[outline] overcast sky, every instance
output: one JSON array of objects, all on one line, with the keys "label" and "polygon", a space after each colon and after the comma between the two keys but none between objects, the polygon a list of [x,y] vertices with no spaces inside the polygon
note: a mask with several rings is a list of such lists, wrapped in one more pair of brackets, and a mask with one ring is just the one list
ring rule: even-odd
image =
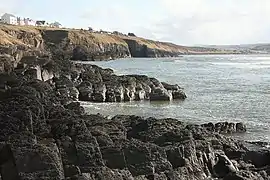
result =
[{"label": "overcast sky", "polygon": [[100,29],[112,31],[117,30],[125,33],[132,32],[139,36],[162,41],[168,41],[184,45],[213,44],[236,44],[257,43],[270,42],[270,0],[114,0],[39,0],[0,0],[0,14],[8,12],[18,16],[27,17],[40,20],[44,19],[50,21],[58,21],[67,27],[86,28],[90,26],[96,29]]}]

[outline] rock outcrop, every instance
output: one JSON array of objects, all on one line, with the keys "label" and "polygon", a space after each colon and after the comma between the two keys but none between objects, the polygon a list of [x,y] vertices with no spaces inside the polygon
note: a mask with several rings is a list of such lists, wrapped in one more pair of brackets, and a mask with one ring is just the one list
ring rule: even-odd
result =
[{"label": "rock outcrop", "polygon": [[224,180],[243,179],[247,180],[262,179],[269,179],[270,151],[260,145],[241,141],[237,141],[219,134],[219,131],[209,129],[209,125],[195,125],[182,122],[176,119],[166,119],[144,118],[136,116],[119,115],[112,118],[108,118],[101,115],[87,115],[79,103],[67,103],[65,95],[59,95],[52,84],[18,75],[12,73],[4,78],[8,88],[0,100],[0,175],[2,180],[18,179],[37,180],[35,179],[45,180],[50,179],[83,180],[123,180],[127,179],[134,180],[198,180],[219,178]]},{"label": "rock outcrop", "polygon": [[146,100],[155,101],[169,101],[173,99],[180,99],[184,100],[186,97],[185,93],[182,90],[178,85],[174,85],[178,88],[172,89],[168,86],[174,86],[170,85],[164,87],[163,84],[156,79],[141,75],[130,75],[116,76],[111,69],[103,69],[93,65],[85,65],[84,68],[79,67],[82,65],[75,64],[76,68],[81,70],[79,74],[80,78],[79,80],[81,83],[77,87],[80,93],[79,100],[83,101],[106,102],[117,102]]},{"label": "rock outcrop", "polygon": [[84,65],[72,62],[64,59],[52,60],[56,56],[49,57],[41,56],[43,57],[33,56],[23,56],[20,61],[14,64],[15,61],[13,57],[9,55],[0,55],[0,62],[2,62],[0,68],[1,72],[10,73],[13,71],[28,78],[51,82],[55,88],[58,95],[68,99],[84,101],[99,102],[114,102],[137,101],[143,100],[158,101],[170,101],[174,99],[179,99],[184,100],[186,96],[182,89],[177,85],[171,85],[166,83],[162,83],[156,79],[141,75],[125,75],[119,76],[115,75],[112,69],[103,69],[94,65]]}]

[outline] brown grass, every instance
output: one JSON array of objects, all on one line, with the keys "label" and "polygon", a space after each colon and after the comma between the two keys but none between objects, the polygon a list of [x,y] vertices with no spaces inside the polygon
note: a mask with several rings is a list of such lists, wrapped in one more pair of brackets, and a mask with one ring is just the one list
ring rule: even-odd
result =
[{"label": "brown grass", "polygon": [[[67,38],[74,44],[84,45],[90,47],[93,45],[97,46],[100,44],[120,44],[126,46],[128,44],[124,41],[125,39],[134,40],[141,45],[145,45],[149,48],[170,52],[178,52],[203,53],[226,53],[226,51],[222,51],[214,49],[210,49],[196,48],[181,46],[170,43],[160,42],[146,39],[137,37],[123,36],[113,35],[107,34],[93,33],[86,30],[71,29],[65,28],[36,27],[32,26],[16,26],[12,25],[0,24],[0,45],[19,45],[32,46],[32,38],[41,39],[42,37],[41,32],[44,31],[56,31],[55,35],[62,40],[61,38]],[[60,35],[56,33],[60,33]],[[50,38],[54,38],[53,36]],[[24,39],[21,37],[25,37]]]}]

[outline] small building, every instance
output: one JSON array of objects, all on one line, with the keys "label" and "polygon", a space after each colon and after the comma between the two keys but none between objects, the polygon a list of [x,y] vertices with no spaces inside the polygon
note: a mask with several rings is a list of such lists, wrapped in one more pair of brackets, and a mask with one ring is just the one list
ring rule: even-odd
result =
[{"label": "small building", "polygon": [[59,22],[55,22],[48,25],[51,27],[56,28],[61,28],[62,26]]},{"label": "small building", "polygon": [[17,17],[17,25],[19,25],[24,26],[25,24],[25,22],[23,18]]},{"label": "small building", "polygon": [[36,21],[36,26],[46,26],[46,21]]},{"label": "small building", "polygon": [[28,18],[25,18],[24,21],[25,25],[28,26],[35,26],[36,25],[36,21],[32,19]]},{"label": "small building", "polygon": [[7,13],[5,13],[1,18],[3,23],[15,25],[19,24],[17,22],[17,17],[14,16],[14,15]]},{"label": "small building", "polygon": [[93,28],[92,27],[88,27],[88,31],[90,32],[94,32]]}]

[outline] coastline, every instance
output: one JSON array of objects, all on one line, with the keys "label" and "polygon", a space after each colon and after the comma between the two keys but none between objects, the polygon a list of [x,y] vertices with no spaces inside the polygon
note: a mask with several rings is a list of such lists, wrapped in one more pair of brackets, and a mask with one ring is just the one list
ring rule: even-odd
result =
[{"label": "coastline", "polygon": [[[270,155],[269,144],[262,142],[256,143],[236,140],[227,136],[236,133],[246,133],[247,127],[242,123],[230,123],[226,122],[195,124],[182,122],[177,119],[167,118],[159,119],[125,115],[117,115],[111,118],[98,114],[94,111],[87,115],[84,108],[80,105],[79,100],[105,103],[110,102],[117,103],[133,101],[172,101],[176,99],[184,101],[187,97],[183,88],[176,84],[170,84],[151,77],[140,75],[127,75],[119,76],[115,75],[112,69],[104,69],[94,65],[83,65],[69,60],[81,60],[112,59],[120,57],[130,57],[130,47],[134,45],[136,50],[133,56],[160,57],[173,56],[185,51],[187,47],[179,46],[168,43],[161,43],[163,48],[155,48],[160,42],[147,41],[146,45],[141,43],[142,39],[137,40],[131,39],[132,45],[125,44],[125,41],[117,36],[97,35],[93,38],[92,33],[81,31],[71,32],[64,30],[24,29],[20,27],[12,28],[8,26],[0,27],[1,43],[0,68],[0,143],[0,178],[4,180],[11,179],[44,180],[48,179],[85,180],[177,180],[186,180],[221,179],[225,180],[242,179],[246,180],[263,179],[270,179]],[[89,41],[88,35],[94,40]]]},{"label": "coastline", "polygon": [[[138,75],[126,76],[116,76],[111,69],[105,69],[92,65],[76,65],[67,59],[59,59],[58,55],[49,59],[25,55],[15,68],[8,63],[16,61],[12,56],[2,55],[1,59],[4,64],[0,78],[1,85],[0,98],[1,129],[0,133],[1,145],[1,157],[5,157],[1,162],[1,176],[3,180],[10,176],[16,179],[92,179],[121,179],[198,179],[209,179],[220,178],[225,180],[238,179],[267,179],[269,175],[269,160],[270,150],[266,148],[264,143],[252,143],[235,140],[224,135],[234,133],[245,133],[246,129],[245,125],[241,123],[229,123],[223,122],[215,124],[209,123],[199,125],[186,123],[173,119],[160,119],[118,115],[109,119],[101,115],[86,115],[83,109],[77,101],[81,98],[102,102],[109,101],[114,102],[124,100],[128,101],[147,97],[147,89],[149,98],[153,100],[163,100],[168,101],[172,98],[186,99],[182,88],[177,85],[162,83],[156,79]],[[129,90],[123,92],[123,88]]]},{"label": "coastline", "polygon": [[175,57],[182,55],[222,54],[241,54],[241,51],[223,50],[213,48],[181,46],[165,42],[154,41],[137,37],[126,36],[111,34],[92,32],[85,30],[51,28],[39,27],[6,25],[0,24],[0,34],[2,38],[0,42],[1,51],[12,55],[19,60],[23,56],[28,55],[43,55],[50,56],[57,53],[60,56],[64,56],[68,59],[90,61],[98,61],[130,57],[146,57],[150,58],[165,57]]}]

